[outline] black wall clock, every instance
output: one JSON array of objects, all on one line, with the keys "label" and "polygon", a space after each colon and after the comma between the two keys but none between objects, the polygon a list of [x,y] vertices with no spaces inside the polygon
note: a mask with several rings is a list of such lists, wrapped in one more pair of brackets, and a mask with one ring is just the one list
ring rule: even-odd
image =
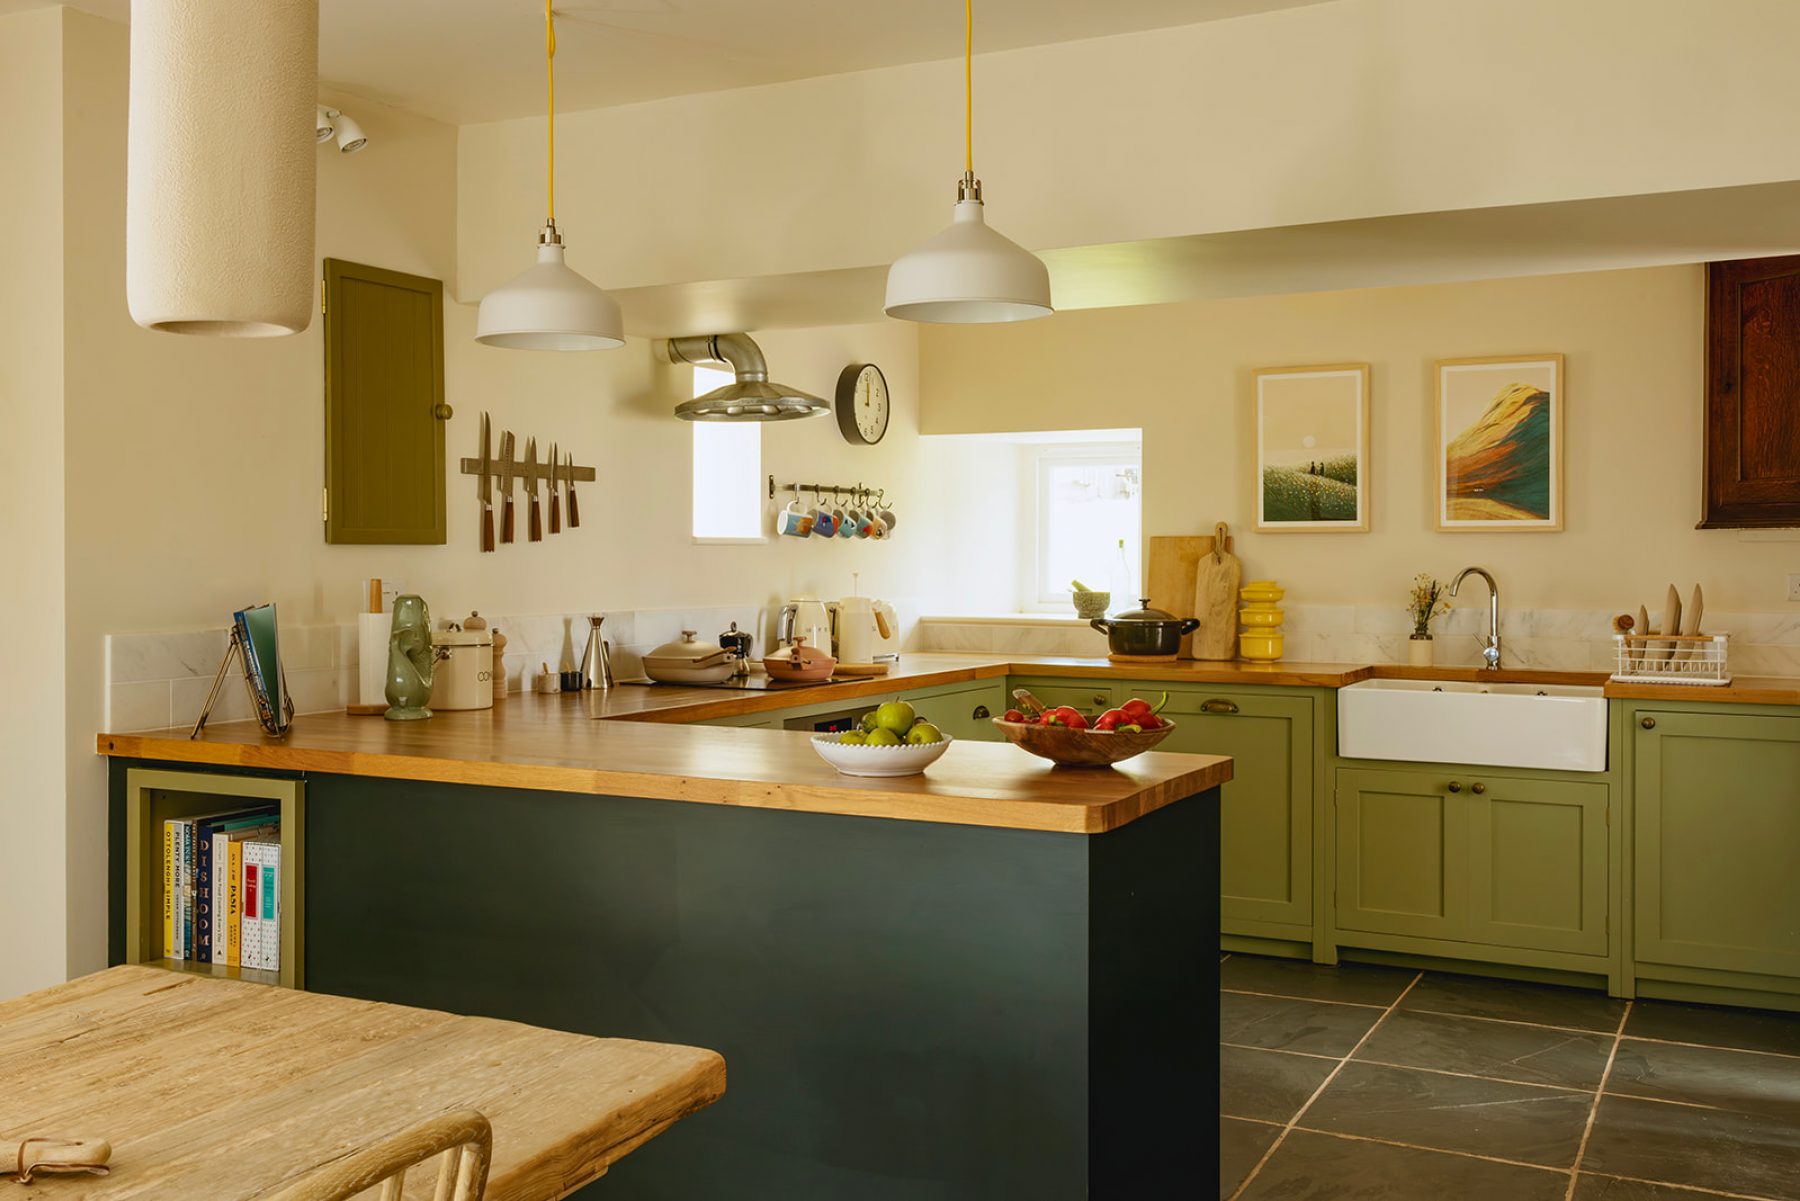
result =
[{"label": "black wall clock", "polygon": [[887,431],[891,408],[889,392],[884,375],[875,364],[852,364],[843,370],[837,384],[834,407],[839,428],[846,440],[854,445],[873,445],[881,441]]}]

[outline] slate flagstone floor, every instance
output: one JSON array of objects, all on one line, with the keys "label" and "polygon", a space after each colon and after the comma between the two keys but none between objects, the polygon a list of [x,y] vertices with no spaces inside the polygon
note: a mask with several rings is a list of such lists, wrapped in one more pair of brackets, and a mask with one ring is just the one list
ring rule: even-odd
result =
[{"label": "slate flagstone floor", "polygon": [[1221,962],[1220,1201],[1705,1201],[1716,1196],[1755,1201],[1800,1201],[1800,1015],[1609,998],[1599,993],[1355,964],[1333,967],[1233,954]]}]

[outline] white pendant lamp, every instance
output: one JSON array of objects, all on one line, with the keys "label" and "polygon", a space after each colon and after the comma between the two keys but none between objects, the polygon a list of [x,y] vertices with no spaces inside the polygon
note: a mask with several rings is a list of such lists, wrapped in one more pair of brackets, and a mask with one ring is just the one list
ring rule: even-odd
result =
[{"label": "white pendant lamp", "polygon": [[885,312],[890,316],[910,321],[940,323],[993,323],[1026,320],[1047,316],[1053,312],[1047,268],[1038,257],[986,225],[980,182],[974,175],[972,149],[972,0],[965,0],[965,164],[951,225],[892,264],[887,281]]},{"label": "white pendant lamp", "polygon": [[566,265],[561,237],[554,218],[554,23],[550,0],[546,0],[546,49],[549,102],[549,155],[547,220],[539,236],[536,264],[484,298],[479,309],[476,340],[487,345],[509,348],[564,351],[614,348],[624,344],[620,307],[611,296]]},{"label": "white pendant lamp", "polygon": [[313,124],[305,116],[316,107],[318,0],[137,0],[131,11],[128,140],[126,286],[129,313],[137,324],[156,331],[230,337],[269,337],[305,330],[315,309],[314,213],[316,168]]}]

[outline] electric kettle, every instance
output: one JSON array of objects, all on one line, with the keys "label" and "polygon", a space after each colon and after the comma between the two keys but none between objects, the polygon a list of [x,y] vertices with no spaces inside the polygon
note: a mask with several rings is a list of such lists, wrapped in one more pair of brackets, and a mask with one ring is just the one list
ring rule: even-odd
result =
[{"label": "electric kettle", "polygon": [[781,608],[778,620],[776,641],[779,646],[791,646],[796,637],[804,637],[809,645],[822,649],[833,647],[830,613],[823,603],[812,597],[800,597],[789,601]]},{"label": "electric kettle", "polygon": [[897,630],[897,616],[893,607],[884,601],[862,596],[850,596],[837,601],[837,657],[840,663],[850,665],[870,665],[883,657],[895,657],[888,649],[893,643]]}]

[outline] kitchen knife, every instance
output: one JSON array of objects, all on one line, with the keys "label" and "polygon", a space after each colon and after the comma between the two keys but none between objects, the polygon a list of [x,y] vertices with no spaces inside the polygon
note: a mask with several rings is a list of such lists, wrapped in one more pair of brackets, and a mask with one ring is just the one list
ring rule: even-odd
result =
[{"label": "kitchen knife", "polygon": [[513,489],[516,476],[513,454],[515,446],[514,435],[511,431],[503,431],[500,445],[500,474],[503,498],[500,542],[513,543],[515,531]]},{"label": "kitchen knife", "polygon": [[567,502],[568,512],[568,523],[571,528],[579,527],[580,523],[579,512],[573,473],[574,467],[572,454],[567,456],[566,479],[568,494]]},{"label": "kitchen knife", "polygon": [[491,440],[491,427],[489,414],[484,411],[481,418],[480,429],[481,447],[478,480],[478,495],[481,505],[480,551],[492,553],[495,549],[494,517],[491,498],[492,479]]},{"label": "kitchen knife", "polygon": [[530,437],[527,442],[526,479],[529,497],[528,534],[529,541],[538,542],[542,540],[542,533],[538,470],[535,454],[535,437]]},{"label": "kitchen knife", "polygon": [[560,509],[560,476],[558,447],[553,441],[550,446],[549,463],[549,533],[554,534],[560,533],[562,528]]}]

